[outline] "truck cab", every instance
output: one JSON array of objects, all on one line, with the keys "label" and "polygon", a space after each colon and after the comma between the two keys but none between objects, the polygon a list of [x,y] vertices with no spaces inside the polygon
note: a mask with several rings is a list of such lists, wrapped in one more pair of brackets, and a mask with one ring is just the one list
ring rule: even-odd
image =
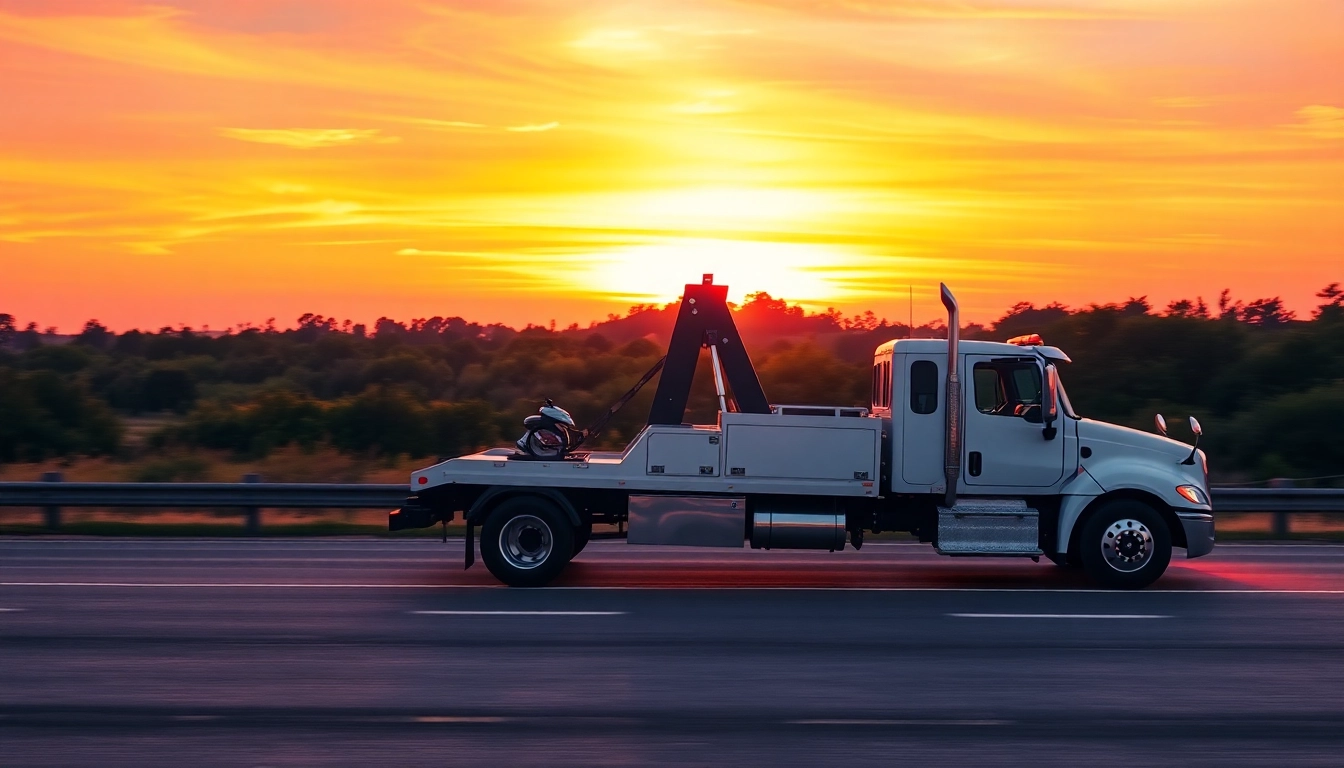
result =
[{"label": "truck cab", "polygon": [[[444,461],[413,473],[408,503],[389,517],[393,530],[448,522],[461,512],[468,529],[468,568],[474,561],[474,531],[481,527],[481,554],[492,573],[510,586],[544,586],[585,546],[595,524],[615,524],[631,544],[823,549],[861,548],[866,532],[907,531],[945,555],[1044,557],[1064,567],[1081,567],[1103,587],[1140,588],[1162,576],[1175,546],[1193,558],[1212,551],[1214,531],[1204,452],[1159,435],[1081,418],[1071,405],[1059,370],[1070,358],[1034,334],[1005,341],[960,340],[956,298],[943,286],[950,338],[890,340],[874,350],[870,406],[769,404],[727,307],[725,286],[687,285],[667,356],[613,410],[662,369],[647,425],[622,452],[573,451],[541,458],[502,448]],[[710,350],[721,413],[714,425],[683,424],[693,371],[704,347]]]},{"label": "truck cab", "polygon": [[[1046,493],[1057,489],[1077,467],[1077,430],[1056,426],[1055,439],[1043,439],[1042,405],[1046,366],[1069,359],[1055,347],[1029,347],[986,341],[961,342],[960,368],[970,373],[965,380],[961,474],[958,480],[958,494],[1021,494],[1033,489]],[[888,342],[876,350],[873,370],[881,379],[881,390],[874,392],[873,414],[891,422],[891,432],[895,436],[889,489],[894,493],[942,493],[946,490],[943,464],[946,397],[945,377],[946,341],[916,339]],[[1066,419],[1070,410],[1060,397]]]}]

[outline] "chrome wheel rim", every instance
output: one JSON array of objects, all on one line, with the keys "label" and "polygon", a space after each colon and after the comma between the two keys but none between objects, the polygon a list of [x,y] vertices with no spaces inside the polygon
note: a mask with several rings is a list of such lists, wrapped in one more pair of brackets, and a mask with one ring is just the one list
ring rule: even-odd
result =
[{"label": "chrome wheel rim", "polygon": [[524,570],[533,569],[543,564],[551,555],[554,539],[551,530],[544,520],[532,515],[519,515],[509,520],[501,530],[499,542],[501,553],[510,566]]},{"label": "chrome wheel rim", "polygon": [[539,457],[560,457],[563,453],[563,443],[555,433],[547,431],[532,432],[529,438],[531,453]]},{"label": "chrome wheel rim", "polygon": [[1151,560],[1154,550],[1153,537],[1149,529],[1139,521],[1131,519],[1123,519],[1117,521],[1106,529],[1101,542],[1101,548],[1105,561],[1114,570],[1127,573],[1139,570]]}]

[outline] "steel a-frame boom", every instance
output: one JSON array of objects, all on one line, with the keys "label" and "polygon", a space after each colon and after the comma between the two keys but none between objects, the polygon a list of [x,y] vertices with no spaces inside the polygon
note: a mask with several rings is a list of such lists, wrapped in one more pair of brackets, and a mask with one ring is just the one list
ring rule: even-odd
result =
[{"label": "steel a-frame boom", "polygon": [[768,414],[770,406],[727,306],[727,286],[713,284],[713,275],[705,275],[702,284],[687,284],[669,346],[665,364],[647,422],[652,425],[673,425],[683,423],[694,375],[702,347],[715,346],[738,412]]}]

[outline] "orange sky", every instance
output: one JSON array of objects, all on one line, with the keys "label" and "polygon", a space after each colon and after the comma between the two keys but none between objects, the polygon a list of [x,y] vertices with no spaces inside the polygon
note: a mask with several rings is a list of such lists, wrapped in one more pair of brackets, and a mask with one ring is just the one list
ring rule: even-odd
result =
[{"label": "orange sky", "polygon": [[599,0],[473,0],[469,2],[317,0],[0,0],[0,310],[70,331],[94,317],[118,329],[184,324],[217,328],[313,312],[361,321],[449,314],[510,323],[591,321],[640,301],[667,301],[708,270],[740,294],[759,289],[810,305],[906,317],[906,285],[915,285],[917,321],[936,318],[939,279],[956,289],[969,321],[991,321],[1016,300],[1104,303],[1147,294],[1154,303],[1231,288],[1240,299],[1279,294],[1304,317],[1318,288],[1344,275],[1344,2],[1191,0],[689,0],[610,3]]}]

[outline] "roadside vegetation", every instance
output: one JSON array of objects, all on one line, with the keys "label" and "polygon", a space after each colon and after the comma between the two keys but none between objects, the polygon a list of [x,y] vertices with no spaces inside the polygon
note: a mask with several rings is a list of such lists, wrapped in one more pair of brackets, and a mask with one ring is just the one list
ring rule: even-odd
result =
[{"label": "roadside vegetation", "polygon": [[[93,319],[74,338],[62,338],[0,313],[0,477],[13,480],[26,466],[47,466],[98,467],[98,479],[177,480],[234,480],[242,468],[261,471],[271,480],[327,478],[350,481],[403,470],[418,461],[512,442],[523,420],[547,396],[572,412],[582,427],[597,417],[660,358],[676,314],[673,307],[639,306],[587,328],[512,328],[437,317],[403,323],[384,318],[370,328],[309,313],[292,329],[247,327],[216,335],[183,328],[113,333]],[[1213,307],[1198,298],[1155,310],[1141,297],[1116,305],[1075,308],[1018,304],[990,327],[971,326],[964,337],[998,339],[1034,332],[1074,357],[1061,375],[1073,404],[1082,415],[1151,430],[1153,412],[1165,412],[1177,438],[1186,436],[1177,422],[1188,414],[1201,420],[1216,482],[1337,475],[1344,471],[1344,290],[1334,283],[1319,292],[1320,304],[1309,318],[1295,317],[1275,298],[1236,302],[1225,293]],[[871,351],[890,338],[946,335],[940,324],[911,329],[876,317],[807,312],[761,293],[737,309],[737,321],[772,402],[867,405]],[[656,380],[611,421],[598,446],[623,447],[644,422]],[[711,420],[714,408],[708,365],[700,366],[692,417]],[[339,472],[303,471],[305,464],[342,468]]]}]

